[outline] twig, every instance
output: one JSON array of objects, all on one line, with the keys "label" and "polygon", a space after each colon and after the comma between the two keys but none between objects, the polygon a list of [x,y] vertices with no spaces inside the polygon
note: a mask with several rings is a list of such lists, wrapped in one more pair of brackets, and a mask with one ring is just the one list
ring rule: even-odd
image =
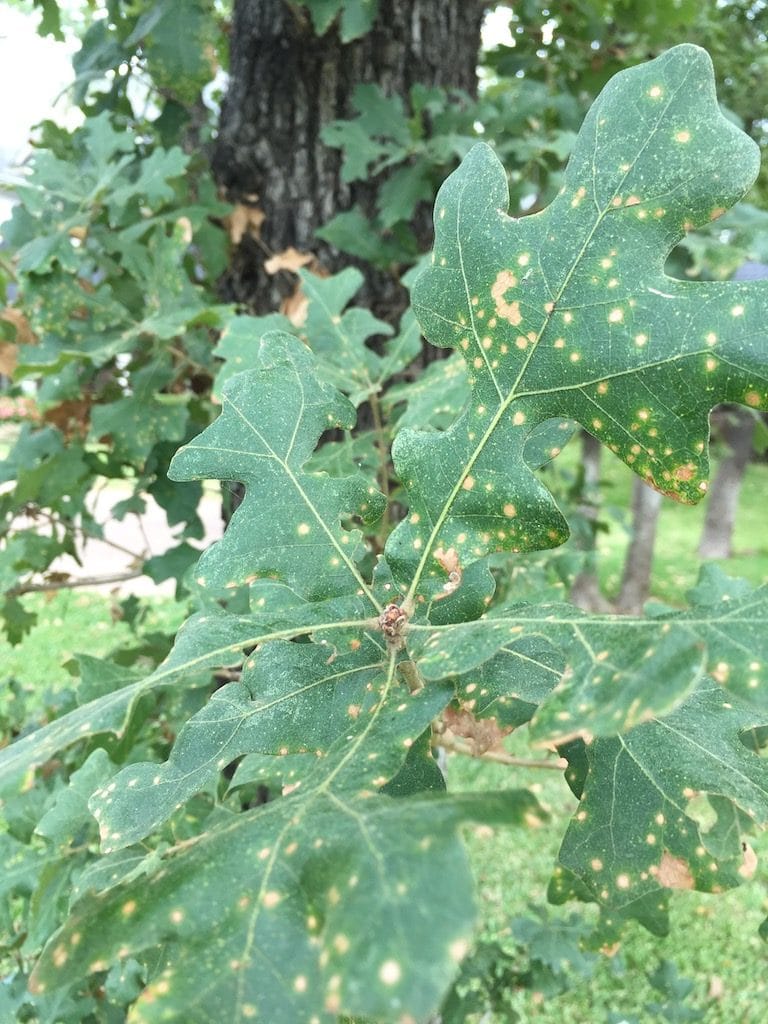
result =
[{"label": "twig", "polygon": [[381,416],[381,409],[377,392],[372,391],[368,399],[373,421],[379,458],[379,471],[378,475],[380,489],[387,500],[379,529],[380,536],[384,531],[384,540],[389,525],[390,507],[389,464],[389,450]]},{"label": "twig", "polygon": [[567,759],[563,758],[541,760],[524,758],[513,755],[504,750],[492,749],[479,753],[475,753],[470,746],[453,737],[448,736],[444,733],[434,739],[433,744],[448,751],[483,760],[519,767],[563,771],[568,765]]},{"label": "twig", "polygon": [[58,517],[53,515],[44,509],[36,509],[34,516],[40,516],[52,525],[61,528],[65,533],[71,531],[73,535],[78,536],[81,541],[86,542],[90,540],[102,543],[128,556],[135,562],[143,561],[149,556],[150,550],[148,538],[142,527],[142,534],[147,546],[144,552],[137,553],[110,539],[92,532],[79,525],[73,523],[69,526]]},{"label": "twig", "polygon": [[5,592],[7,596],[14,597],[29,593],[54,591],[62,589],[72,589],[80,587],[97,586],[112,583],[122,582],[145,575],[141,569],[99,577],[86,577],[37,583],[27,583],[18,585]]}]

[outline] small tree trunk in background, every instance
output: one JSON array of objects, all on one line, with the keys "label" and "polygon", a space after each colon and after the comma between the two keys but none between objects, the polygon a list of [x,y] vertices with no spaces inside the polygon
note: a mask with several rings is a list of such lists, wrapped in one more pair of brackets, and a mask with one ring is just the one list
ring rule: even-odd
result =
[{"label": "small tree trunk in background", "polygon": [[575,578],[571,588],[571,599],[574,604],[586,611],[607,612],[611,610],[611,605],[601,592],[596,567],[596,535],[599,510],[599,488],[602,447],[599,441],[586,431],[581,432],[582,453],[582,500],[577,509],[584,521],[584,527],[576,535],[576,546],[586,553],[585,567]]},{"label": "small tree trunk in background", "polygon": [[719,410],[713,415],[712,424],[729,447],[729,452],[722,460],[712,483],[707,500],[707,510],[698,552],[702,558],[729,558],[732,553],[732,538],[741,487],[745,471],[752,453],[752,442],[756,424],[755,416],[750,412],[737,406],[729,406]]},{"label": "small tree trunk in background", "polygon": [[617,610],[630,614],[639,614],[650,592],[650,583],[657,524],[662,499],[662,495],[647,485],[639,478],[635,478],[633,486],[632,509],[632,537],[627,551],[620,590],[616,605]]},{"label": "small tree trunk in background", "polygon": [[[214,174],[227,199],[240,206],[241,221],[247,221],[248,211],[257,218],[234,244],[230,268],[220,285],[224,299],[243,303],[258,313],[274,310],[294,285],[293,275],[268,276],[263,269],[264,259],[291,246],[316,253],[327,268],[336,270],[351,262],[314,237],[316,229],[358,202],[367,213],[372,210],[378,188],[366,182],[344,183],[341,179],[341,154],[321,143],[320,131],[330,121],[353,118],[352,95],[359,83],[377,83],[387,96],[400,95],[408,105],[408,92],[415,83],[476,92],[476,70],[484,5],[478,0],[378,0],[378,13],[371,32],[344,45],[334,25],[321,37],[316,37],[306,8],[280,0],[235,0],[230,42],[230,78],[212,158]],[[377,314],[401,313],[405,295],[395,276],[366,267],[369,303]],[[416,229],[426,250],[431,242],[431,209],[425,203]]]}]

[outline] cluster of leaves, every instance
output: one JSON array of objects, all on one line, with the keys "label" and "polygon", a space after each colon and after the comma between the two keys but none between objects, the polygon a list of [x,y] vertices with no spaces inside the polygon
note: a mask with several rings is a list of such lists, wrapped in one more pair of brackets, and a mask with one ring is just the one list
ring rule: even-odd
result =
[{"label": "cluster of leaves", "polygon": [[[179,545],[165,560],[148,566],[153,578],[178,577],[196,556],[187,541],[203,535],[197,512],[201,487],[169,488],[165,472],[174,449],[212,419],[213,331],[227,311],[216,303],[212,283],[226,264],[226,235],[216,223],[229,211],[218,201],[191,143],[201,135],[200,92],[211,76],[211,54],[204,44],[213,22],[200,3],[184,3],[186,29],[201,46],[179,45],[175,11],[160,3],[109,6],[108,15],[93,22],[75,59],[75,97],[86,119],[72,134],[46,122],[3,237],[15,253],[15,306],[5,314],[4,366],[16,382],[11,394],[26,394],[34,381],[36,416],[28,417],[0,472],[4,486],[0,505],[2,617],[8,637],[15,642],[35,620],[19,598],[30,588],[62,581],[61,574],[47,575],[51,562],[63,552],[78,558],[87,538],[103,536],[105,521],[143,512],[146,494],[156,501],[179,536]],[[130,488],[116,508],[107,510],[94,497],[105,483],[125,479]],[[135,552],[138,573],[147,552]],[[43,27],[52,27],[48,5]]]},{"label": "cluster of leaves", "polygon": [[[613,941],[630,918],[663,935],[671,890],[721,891],[746,879],[754,867],[745,835],[768,822],[768,767],[755,748],[768,711],[768,593],[705,571],[686,611],[657,608],[651,619],[586,616],[563,601],[525,600],[497,583],[491,566],[563,542],[565,518],[533,470],[553,455],[565,421],[577,420],[654,486],[681,500],[695,502],[706,489],[708,412],[720,400],[768,409],[764,283],[681,282],[665,276],[664,259],[687,230],[706,223],[746,192],[757,170],[756,146],[718,111],[711,65],[703,51],[684,45],[612,79],[586,117],[557,199],[537,217],[509,218],[506,174],[488,146],[475,147],[437,196],[434,259],[414,283],[413,308],[427,338],[465,360],[468,399],[451,422],[398,430],[392,453],[397,484],[392,488],[381,450],[379,391],[406,368],[419,336],[410,319],[389,342],[367,343],[386,331],[363,310],[345,308],[357,282],[353,274],[301,281],[313,298],[302,328],[239,319],[223,334],[220,417],[176,453],[169,470],[175,480],[235,479],[246,493],[223,539],[203,554],[195,573],[200,610],[182,627],[167,661],[146,678],[83,659],[78,707],[0,751],[0,787],[10,828],[3,839],[2,907],[18,969],[2,994],[8,1020],[35,1012],[41,1020],[110,1019],[127,1004],[133,1021],[247,1019],[331,1021],[344,1014],[380,1021],[425,1021],[456,992],[452,984],[471,947],[475,913],[461,827],[469,821],[510,828],[542,823],[547,814],[528,790],[449,794],[431,748],[481,751],[500,746],[507,731],[526,725],[533,745],[560,753],[579,806],[565,832],[549,892],[554,903],[573,898],[597,904],[600,918],[587,940],[575,924],[568,939],[579,946]],[[520,924],[520,937],[554,975],[543,930]],[[353,435],[356,406],[372,412]],[[240,610],[219,602],[236,593]]]}]

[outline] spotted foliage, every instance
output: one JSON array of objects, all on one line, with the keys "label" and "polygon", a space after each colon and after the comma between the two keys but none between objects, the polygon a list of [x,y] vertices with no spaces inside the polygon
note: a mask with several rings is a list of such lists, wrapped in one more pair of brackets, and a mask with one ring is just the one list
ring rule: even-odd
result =
[{"label": "spotted foliage", "polygon": [[461,416],[442,434],[401,431],[392,450],[396,469],[407,490],[412,514],[388,542],[388,558],[413,593],[413,578],[443,582],[433,551],[455,547],[464,565],[495,550],[522,551],[557,546],[567,537],[567,525],[548,492],[524,464],[524,444],[535,426],[555,414],[576,419],[659,491],[686,502],[698,502],[708,486],[708,414],[714,405],[725,400],[768,409],[768,374],[765,369],[763,311],[768,289],[767,283],[695,282],[672,279],[663,272],[667,255],[686,232],[719,216],[745,192],[759,170],[757,146],[718,111],[709,56],[695,46],[679,46],[654,61],[616,76],[601,93],[584,122],[557,199],[542,213],[517,220],[507,216],[508,194],[505,171],[488,145],[477,145],[443,186],[436,201],[434,262],[415,284],[412,304],[431,343],[456,348],[466,361],[472,397]]},{"label": "spotted foliage", "polygon": [[[596,939],[611,937],[632,916],[657,933],[666,930],[668,891],[687,887],[713,892],[741,882],[752,869],[743,834],[768,821],[768,768],[753,749],[767,720],[768,596],[706,571],[685,610],[643,619],[585,615],[567,604],[494,604],[490,555],[553,546],[566,536],[565,520],[535,473],[579,421],[654,485],[685,502],[699,499],[707,479],[707,413],[718,400],[767,407],[766,285],[680,282],[664,275],[665,256],[689,227],[704,223],[743,193],[756,169],[754,147],[717,109],[708,59],[687,45],[613,79],[585,121],[559,197],[546,212],[518,221],[508,218],[505,174],[487,146],[475,148],[439,194],[435,259],[415,286],[414,309],[431,342],[456,347],[466,362],[466,383],[450,386],[429,431],[403,428],[394,445],[397,509],[408,506],[395,531],[372,532],[385,500],[363,471],[332,476],[322,458],[324,432],[353,429],[355,400],[403,366],[413,337],[369,360],[369,377],[343,381],[344,361],[364,345],[346,346],[334,314],[316,323],[321,342],[271,330],[247,350],[251,368],[225,382],[219,419],[176,455],[173,478],[238,480],[246,494],[224,538],[203,555],[195,573],[201,608],[183,627],[167,660],[148,679],[115,676],[84,689],[80,706],[0,752],[0,791],[12,800],[33,775],[81,739],[111,752],[94,751],[29,843],[2,836],[3,898],[23,900],[73,837],[100,831],[100,849],[77,847],[64,920],[42,949],[30,986],[37,1007],[81,993],[122,991],[134,1024],[214,1020],[331,1023],[343,1015],[403,1024],[433,1019],[472,942],[474,911],[460,825],[471,820],[495,827],[541,826],[547,817],[529,792],[451,794],[436,763],[431,745],[455,743],[505,760],[504,736],[526,722],[537,745],[558,748],[580,805],[565,834],[549,897],[593,900],[602,908]],[[146,705],[174,697],[184,710],[160,761],[153,744],[132,741]],[[410,406],[402,383],[382,405],[417,420],[425,394],[448,386],[438,372]],[[324,286],[340,315],[349,296],[334,278]],[[216,667],[218,685],[207,697],[198,690]],[[221,597],[237,593],[239,605],[220,608]]]}]

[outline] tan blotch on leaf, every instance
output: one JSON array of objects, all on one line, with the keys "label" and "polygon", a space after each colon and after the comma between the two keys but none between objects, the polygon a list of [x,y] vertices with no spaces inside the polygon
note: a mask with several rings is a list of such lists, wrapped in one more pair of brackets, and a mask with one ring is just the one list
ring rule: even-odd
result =
[{"label": "tan blotch on leaf", "polygon": [[458,552],[452,547],[446,550],[441,547],[435,550],[434,555],[435,558],[448,575],[448,580],[443,586],[443,592],[434,599],[439,600],[445,597],[449,596],[457,590],[461,583],[462,577],[462,571]]},{"label": "tan blotch on leaf", "polygon": [[514,326],[520,325],[522,319],[519,301],[507,302],[505,298],[507,292],[517,285],[517,278],[510,270],[502,270],[498,274],[491,290],[491,294],[494,301],[497,315]]},{"label": "tan blotch on leaf", "polygon": [[694,888],[694,880],[687,862],[680,858],[673,856],[669,851],[664,851],[656,875],[658,882],[663,886],[674,889],[684,889],[689,890]]}]

